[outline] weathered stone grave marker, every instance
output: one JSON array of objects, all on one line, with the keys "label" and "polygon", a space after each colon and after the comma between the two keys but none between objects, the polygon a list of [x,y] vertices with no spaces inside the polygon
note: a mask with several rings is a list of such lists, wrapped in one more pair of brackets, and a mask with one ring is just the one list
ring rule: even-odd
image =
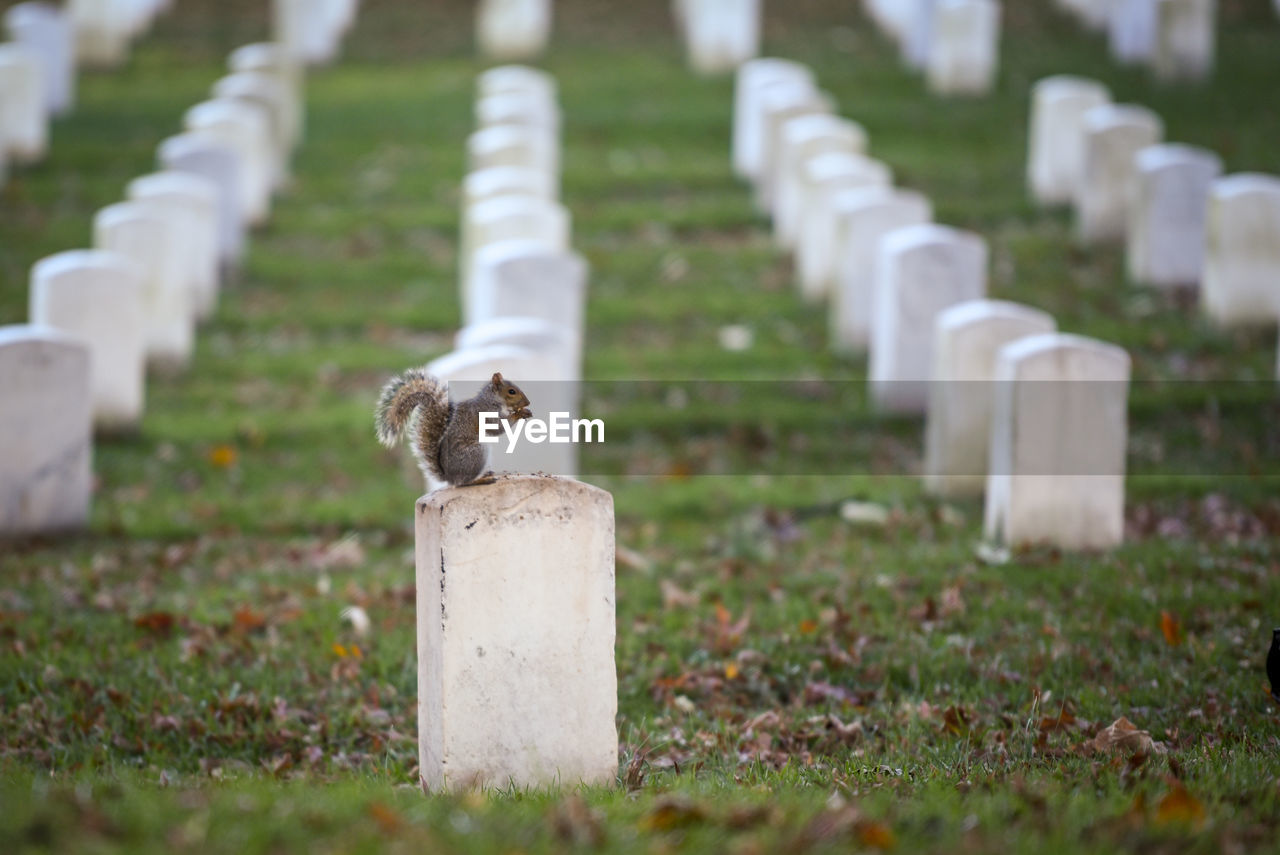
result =
[{"label": "weathered stone grave marker", "polygon": [[873,286],[868,371],[871,400],[879,410],[900,413],[924,413],[929,399],[929,382],[932,370],[936,315],[950,306],[985,296],[989,255],[986,240],[978,234],[931,223],[903,227],[887,234],[879,243]]},{"label": "weathered stone grave marker", "polygon": [[1130,359],[1123,349],[1103,342],[1067,334],[1045,334],[1020,338],[1001,348],[997,357],[985,514],[985,538],[999,545],[1045,544],[1068,550],[1110,548],[1122,542],[1124,531],[1124,489]]},{"label": "weathered stone grave marker", "polygon": [[504,477],[492,485],[443,489],[418,499],[416,516],[419,742],[419,762],[424,785],[433,790],[475,787],[610,785],[617,776],[614,542],[613,501],[608,492],[571,480],[540,477]]},{"label": "weathered stone grave marker", "polygon": [[90,355],[90,391],[93,425],[108,430],[136,428],[143,414],[145,395],[145,338],[142,273],[128,258],[113,252],[97,250],[71,250],[43,258],[33,266],[30,279],[30,317],[33,325],[53,327],[83,342]]},{"label": "weathered stone grave marker", "polygon": [[88,521],[91,483],[91,404],[89,350],[82,342],[52,328],[22,325],[0,326],[0,432],[0,536],[15,537],[83,527]]},{"label": "weathered stone grave marker", "polygon": [[1162,288],[1191,287],[1198,285],[1204,265],[1205,221],[1211,184],[1223,172],[1220,158],[1209,150],[1182,144],[1163,144],[1142,149],[1136,154],[1132,177],[1126,252],[1128,274],[1133,281]]},{"label": "weathered stone grave marker", "polygon": [[925,489],[938,496],[981,495],[987,480],[996,357],[1001,346],[1028,335],[1054,332],[1057,324],[1048,313],[1016,303],[981,299],[957,304],[939,312],[934,325],[933,369],[930,378],[925,440],[924,473]]}]

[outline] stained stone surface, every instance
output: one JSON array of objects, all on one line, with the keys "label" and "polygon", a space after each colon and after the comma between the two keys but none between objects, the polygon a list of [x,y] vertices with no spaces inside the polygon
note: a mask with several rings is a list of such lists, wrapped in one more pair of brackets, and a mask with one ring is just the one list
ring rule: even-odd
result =
[{"label": "stained stone surface", "polygon": [[1124,531],[1124,491],[1130,358],[1121,347],[1079,336],[1056,333],[1022,337],[1000,349],[997,359],[985,511],[985,538],[997,544],[1011,546],[1042,544],[1070,550],[1111,548],[1122,543]]},{"label": "stained stone surface", "polygon": [[22,325],[0,326],[0,459],[0,537],[14,537],[83,527],[88,521],[91,483],[91,418],[90,357],[88,348],[79,340],[51,328]]},{"label": "stained stone surface", "polygon": [[925,441],[924,478],[926,490],[936,495],[981,495],[987,479],[996,358],[1000,347],[1025,336],[1054,332],[1057,324],[1047,312],[1012,302],[980,299],[954,305],[938,313],[934,327],[933,368],[930,378]]},{"label": "stained stone surface", "polygon": [[924,414],[929,399],[928,384],[933,368],[934,327],[937,315],[949,306],[986,296],[989,253],[986,240],[978,234],[928,222],[895,230],[880,240],[872,298],[872,317],[868,371],[869,389],[873,405],[885,412]]},{"label": "stained stone surface", "polygon": [[34,325],[53,327],[84,342],[90,353],[90,393],[94,426],[111,430],[136,427],[142,416],[145,397],[145,338],[142,272],[129,259],[116,253],[99,250],[70,250],[41,259],[32,267],[30,287],[30,318]]},{"label": "stained stone surface", "polygon": [[445,489],[419,499],[416,511],[419,742],[420,772],[431,790],[477,787],[611,785],[616,779],[618,765],[615,641],[614,517],[612,497],[606,491],[575,481],[544,477],[503,478],[493,485]]}]

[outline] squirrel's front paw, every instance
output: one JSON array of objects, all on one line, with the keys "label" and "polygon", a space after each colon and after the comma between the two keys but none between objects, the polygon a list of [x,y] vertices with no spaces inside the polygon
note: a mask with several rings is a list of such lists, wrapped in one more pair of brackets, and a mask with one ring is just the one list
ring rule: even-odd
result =
[{"label": "squirrel's front paw", "polygon": [[528,419],[532,417],[532,412],[527,406],[513,411],[509,417],[512,422],[525,419]]}]

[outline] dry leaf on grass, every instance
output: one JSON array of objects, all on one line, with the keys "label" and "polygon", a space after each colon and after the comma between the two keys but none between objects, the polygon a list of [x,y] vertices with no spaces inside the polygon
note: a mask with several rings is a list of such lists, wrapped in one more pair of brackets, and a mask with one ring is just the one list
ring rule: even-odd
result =
[{"label": "dry leaf on grass", "polygon": [[1161,612],[1160,624],[1162,633],[1167,643],[1171,646],[1179,646],[1183,640],[1183,633],[1180,620],[1170,612],[1166,610]]},{"label": "dry leaf on grass", "polygon": [[1206,819],[1206,811],[1202,803],[1187,791],[1186,787],[1179,781],[1171,779],[1169,791],[1158,802],[1154,821],[1160,825],[1179,825],[1198,828],[1204,824]]},{"label": "dry leaf on grass", "polygon": [[1161,743],[1153,740],[1149,732],[1138,728],[1125,717],[1121,717],[1098,733],[1093,740],[1085,743],[1085,747],[1096,752],[1111,751],[1122,751],[1132,754],[1165,754],[1167,748]]}]

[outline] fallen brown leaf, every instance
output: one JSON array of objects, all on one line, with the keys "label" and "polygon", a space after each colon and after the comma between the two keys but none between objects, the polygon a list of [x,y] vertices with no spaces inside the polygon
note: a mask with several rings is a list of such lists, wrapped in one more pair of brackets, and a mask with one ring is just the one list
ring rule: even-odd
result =
[{"label": "fallen brown leaf", "polygon": [[156,635],[163,636],[169,635],[175,623],[175,617],[172,613],[156,611],[142,615],[134,620],[135,627]]},{"label": "fallen brown leaf", "polygon": [[671,796],[661,799],[648,814],[640,819],[639,828],[644,831],[666,831],[691,825],[704,821],[706,817],[705,810],[687,798]]},{"label": "fallen brown leaf", "polygon": [[1084,744],[1094,751],[1107,751],[1118,750],[1130,753],[1162,754],[1167,751],[1162,744],[1153,740],[1148,731],[1139,729],[1125,717],[1121,717],[1098,733],[1093,740]]},{"label": "fallen brown leaf", "polygon": [[1161,612],[1160,625],[1162,633],[1166,641],[1170,646],[1177,647],[1183,642],[1183,633],[1181,623],[1179,619],[1169,611],[1166,610]]},{"label": "fallen brown leaf", "polygon": [[1156,805],[1155,823],[1159,825],[1179,825],[1194,828],[1200,828],[1206,821],[1206,811],[1202,803],[1195,797],[1189,793],[1183,784],[1175,779],[1170,781],[1170,789]]}]

